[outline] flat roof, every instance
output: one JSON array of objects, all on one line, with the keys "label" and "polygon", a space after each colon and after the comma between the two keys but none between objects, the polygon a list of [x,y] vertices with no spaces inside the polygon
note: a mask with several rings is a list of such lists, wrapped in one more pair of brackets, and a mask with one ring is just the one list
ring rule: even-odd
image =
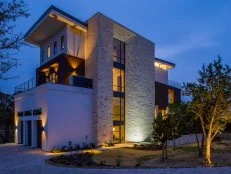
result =
[{"label": "flat roof", "polygon": [[168,70],[170,69],[175,68],[176,65],[173,63],[159,58],[155,58],[155,66],[159,67],[163,69]]},{"label": "flat roof", "polygon": [[171,62],[158,58],[155,58],[155,61],[163,63],[171,66],[175,67],[175,64]]}]

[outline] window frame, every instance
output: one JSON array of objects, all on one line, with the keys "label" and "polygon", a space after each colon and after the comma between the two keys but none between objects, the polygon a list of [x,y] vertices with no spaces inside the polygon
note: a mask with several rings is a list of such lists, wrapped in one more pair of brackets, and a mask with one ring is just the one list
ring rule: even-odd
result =
[{"label": "window frame", "polygon": [[57,54],[57,42],[56,40],[53,44],[53,53],[54,55]]},{"label": "window frame", "polygon": [[48,46],[47,49],[47,57],[50,58],[51,56],[51,46]]},{"label": "window frame", "polygon": [[60,47],[61,45],[61,49],[62,51],[65,47],[65,37],[66,36],[62,35],[60,41],[61,39],[61,44]]}]

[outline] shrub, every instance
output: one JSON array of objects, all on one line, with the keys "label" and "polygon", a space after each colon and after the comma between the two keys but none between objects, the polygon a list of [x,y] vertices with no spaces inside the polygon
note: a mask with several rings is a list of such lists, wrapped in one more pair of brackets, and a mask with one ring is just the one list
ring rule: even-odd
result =
[{"label": "shrub", "polygon": [[105,166],[106,165],[106,161],[105,160],[101,160],[100,163],[101,166]]}]

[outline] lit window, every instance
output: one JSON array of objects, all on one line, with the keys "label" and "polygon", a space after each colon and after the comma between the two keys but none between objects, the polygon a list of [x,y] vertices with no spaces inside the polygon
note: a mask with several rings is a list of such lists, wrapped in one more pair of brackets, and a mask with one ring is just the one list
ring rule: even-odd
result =
[{"label": "lit window", "polygon": [[57,52],[57,42],[55,40],[54,44],[54,48],[53,53],[55,55]]},{"label": "lit window", "polygon": [[48,46],[47,51],[47,57],[50,58],[51,56],[51,48],[52,47]]},{"label": "lit window", "polygon": [[61,36],[61,49],[64,49],[64,36]]}]

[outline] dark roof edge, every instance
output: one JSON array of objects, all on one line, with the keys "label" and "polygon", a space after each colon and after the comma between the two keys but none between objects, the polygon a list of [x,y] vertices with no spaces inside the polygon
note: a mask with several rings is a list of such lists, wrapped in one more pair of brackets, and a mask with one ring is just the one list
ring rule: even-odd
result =
[{"label": "dark roof edge", "polygon": [[77,22],[86,27],[87,27],[87,23],[86,23],[82,21],[81,21],[73,16],[54,6],[55,5],[51,5],[40,17],[32,26],[26,33],[24,36],[24,38],[28,36],[28,35],[41,20],[52,10],[54,10],[60,13],[65,16],[66,16],[71,19]]},{"label": "dark roof edge", "polygon": [[175,63],[170,62],[159,58],[155,58],[155,60],[165,63],[174,67],[176,66]]}]

